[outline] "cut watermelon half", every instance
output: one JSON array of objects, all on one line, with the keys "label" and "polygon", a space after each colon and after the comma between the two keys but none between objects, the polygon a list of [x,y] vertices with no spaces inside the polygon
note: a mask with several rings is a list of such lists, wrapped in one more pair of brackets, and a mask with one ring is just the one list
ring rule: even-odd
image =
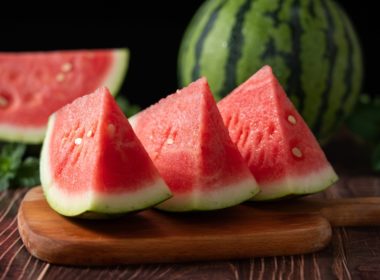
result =
[{"label": "cut watermelon half", "polygon": [[217,104],[231,138],[238,148],[261,188],[261,192],[252,199],[255,200],[269,200],[289,196],[313,193],[323,190],[339,179],[311,131],[286,95],[284,91],[269,66],[265,66]]},{"label": "cut watermelon half", "polygon": [[129,54],[128,49],[107,49],[101,50],[57,51],[29,53],[0,53],[0,140],[15,141],[30,143],[41,143],[44,137],[49,116],[64,105],[71,102],[76,98],[92,92],[100,86],[107,86],[113,93],[117,93],[121,85],[127,70]]},{"label": "cut watermelon half", "polygon": [[173,194],[172,198],[157,206],[160,209],[170,211],[212,210],[232,206],[249,199],[259,191],[255,180],[229,136],[211,93],[206,79],[202,78],[176,93],[169,96],[129,119],[132,126],[162,176],[170,188]]},{"label": "cut watermelon half", "polygon": [[141,143],[134,133],[128,121],[106,88],[101,88],[94,93],[79,98],[59,110],[50,117],[46,136],[42,150],[40,168],[42,186],[48,202],[53,209],[66,216],[89,216],[89,213],[106,214],[117,214],[140,210],[156,204],[170,197],[171,193],[159,174]]}]

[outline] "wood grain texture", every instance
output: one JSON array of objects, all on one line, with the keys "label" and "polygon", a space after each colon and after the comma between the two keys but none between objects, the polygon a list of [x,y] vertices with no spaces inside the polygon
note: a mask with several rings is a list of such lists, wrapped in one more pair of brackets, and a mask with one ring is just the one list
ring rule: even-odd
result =
[{"label": "wood grain texture", "polygon": [[351,226],[349,227],[360,226],[380,226],[380,197],[356,197],[352,198],[332,198],[328,199],[308,198],[300,199],[292,201],[280,201],[269,203],[253,204],[254,209],[268,210],[272,213],[276,210],[279,214],[284,212],[298,214],[302,213],[319,214],[328,220],[332,226],[336,227]]},{"label": "wood grain texture", "polygon": [[41,188],[34,188],[27,193],[21,204],[18,215],[18,229],[26,247],[34,256],[51,263],[61,264],[94,265],[195,261],[233,259],[263,256],[289,255],[313,252],[321,249],[327,245],[331,238],[331,228],[327,220],[321,216],[307,213],[289,214],[285,211],[267,209],[261,210],[249,205],[241,205],[218,211],[191,213],[168,213],[152,210],[143,211],[117,219],[105,220],[88,220],[68,218],[61,216],[50,208],[43,195]]},{"label": "wood grain texture", "polygon": [[[0,193],[0,279],[55,279],[59,280],[74,279],[163,279],[167,280],[178,279],[279,279],[380,279],[380,227],[357,227],[339,228],[333,229],[333,235],[331,243],[327,248],[315,253],[302,255],[258,258],[235,260],[200,262],[164,264],[127,265],[100,267],[81,267],[50,265],[31,256],[23,245],[17,230],[16,214],[22,198],[27,190],[19,189]],[[370,172],[369,167],[363,160],[361,152],[345,141],[326,148],[330,159],[340,176],[340,180],[335,186],[320,194],[313,196],[319,198],[347,198],[361,196],[380,196],[380,177]]]}]

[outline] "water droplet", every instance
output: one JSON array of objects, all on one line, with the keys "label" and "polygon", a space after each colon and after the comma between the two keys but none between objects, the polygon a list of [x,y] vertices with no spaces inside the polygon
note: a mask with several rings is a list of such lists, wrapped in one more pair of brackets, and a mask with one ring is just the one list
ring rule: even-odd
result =
[{"label": "water droplet", "polygon": [[292,150],[292,153],[295,157],[300,158],[302,157],[302,153],[300,149],[296,147],[295,146]]},{"label": "water droplet", "polygon": [[287,119],[288,119],[289,123],[290,123],[294,125],[297,123],[296,119],[293,115],[289,115]]},{"label": "water droplet", "polygon": [[62,72],[70,72],[72,70],[73,66],[70,62],[65,62],[67,63],[62,64],[61,69]]},{"label": "water droplet", "polygon": [[80,145],[82,142],[82,138],[76,138],[74,141],[75,145]]},{"label": "water droplet", "polygon": [[59,73],[58,75],[57,73],[56,79],[58,82],[62,82],[65,78],[65,75],[63,73]]}]

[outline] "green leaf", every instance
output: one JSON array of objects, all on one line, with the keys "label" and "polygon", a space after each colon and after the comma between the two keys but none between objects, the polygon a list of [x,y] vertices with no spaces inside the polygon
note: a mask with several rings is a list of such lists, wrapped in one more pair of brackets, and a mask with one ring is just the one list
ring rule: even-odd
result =
[{"label": "green leaf", "polygon": [[1,144],[0,147],[0,191],[7,189],[10,185],[11,180],[15,178],[18,169],[22,161],[22,158],[24,154],[26,149],[26,144],[8,143],[6,144]]},{"label": "green leaf", "polygon": [[362,95],[359,103],[353,113],[347,121],[348,126],[351,131],[362,139],[372,144],[380,143],[380,103],[379,99],[371,99],[366,95]]},{"label": "green leaf", "polygon": [[15,178],[13,182],[12,181],[12,185],[22,187],[30,187],[35,186],[40,184],[39,167],[39,159],[34,157],[27,157],[20,165]]},{"label": "green leaf", "polygon": [[134,115],[140,111],[142,109],[137,105],[133,105],[129,103],[129,102],[124,96],[120,95],[116,97],[116,101],[119,106],[123,112],[127,117],[130,117]]}]

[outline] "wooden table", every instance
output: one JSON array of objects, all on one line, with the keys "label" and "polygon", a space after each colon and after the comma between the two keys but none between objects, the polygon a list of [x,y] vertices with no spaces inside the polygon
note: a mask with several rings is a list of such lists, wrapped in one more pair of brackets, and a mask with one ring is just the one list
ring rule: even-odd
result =
[{"label": "wooden table", "polygon": [[[19,204],[26,192],[25,188],[0,192],[0,279],[136,279],[260,279],[380,279],[380,227],[346,228],[335,228],[331,245],[322,251],[312,254],[294,256],[261,258],[200,263],[170,264],[131,265],[107,267],[68,267],[53,265],[37,260],[27,252],[18,234],[16,216]],[[327,148],[327,152],[341,179],[336,185],[318,196],[329,198],[363,196],[380,196],[380,177],[370,173],[368,167],[363,161],[360,150],[352,147],[352,143],[344,141],[339,143],[334,143]]]}]

